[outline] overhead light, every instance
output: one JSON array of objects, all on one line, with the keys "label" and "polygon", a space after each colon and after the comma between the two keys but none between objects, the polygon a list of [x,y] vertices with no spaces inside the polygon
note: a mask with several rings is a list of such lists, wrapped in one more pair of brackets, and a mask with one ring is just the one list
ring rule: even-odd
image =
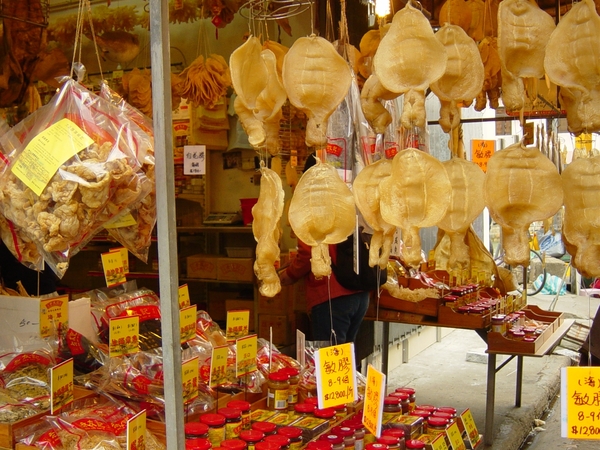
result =
[{"label": "overhead light", "polygon": [[375,14],[379,17],[384,17],[390,14],[391,10],[390,9],[390,0],[376,0],[375,3]]}]

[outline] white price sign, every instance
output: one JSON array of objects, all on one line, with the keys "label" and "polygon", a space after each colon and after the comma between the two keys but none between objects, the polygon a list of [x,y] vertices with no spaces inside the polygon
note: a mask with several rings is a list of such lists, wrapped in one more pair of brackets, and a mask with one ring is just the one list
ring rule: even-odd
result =
[{"label": "white price sign", "polygon": [[183,154],[184,158],[184,175],[204,175],[206,172],[206,145],[185,145]]}]

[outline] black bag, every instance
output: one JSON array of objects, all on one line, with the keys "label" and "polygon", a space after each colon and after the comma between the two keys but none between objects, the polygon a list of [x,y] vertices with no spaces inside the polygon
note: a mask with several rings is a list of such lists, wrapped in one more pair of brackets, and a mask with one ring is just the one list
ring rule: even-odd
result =
[{"label": "black bag", "polygon": [[378,266],[374,267],[369,267],[369,247],[371,238],[370,234],[364,233],[362,227],[359,229],[358,256],[357,254],[359,274],[355,273],[354,235],[352,234],[344,241],[336,245],[336,253],[337,251],[336,263],[331,265],[333,273],[340,285],[349,290],[368,291],[377,289],[387,281],[387,269],[380,270]]}]

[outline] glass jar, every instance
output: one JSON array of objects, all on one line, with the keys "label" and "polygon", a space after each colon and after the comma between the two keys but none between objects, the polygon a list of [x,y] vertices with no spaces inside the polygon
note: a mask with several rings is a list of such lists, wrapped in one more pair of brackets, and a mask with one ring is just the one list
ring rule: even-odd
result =
[{"label": "glass jar", "polygon": [[226,419],[225,426],[225,440],[234,439],[238,437],[242,427],[242,413],[240,409],[226,407],[218,409],[218,413],[223,415]]},{"label": "glass jar", "polygon": [[407,450],[418,449],[418,450],[425,449],[426,446],[424,442],[416,439],[410,439],[412,440],[408,440],[405,442],[406,448]]},{"label": "glass jar", "polygon": [[391,396],[387,396],[384,398],[383,411],[385,413],[400,413],[402,412],[402,408],[400,404],[400,398],[393,396],[389,395]]},{"label": "glass jar", "polygon": [[389,395],[396,397],[400,399],[400,403],[401,409],[403,414],[408,414],[410,410],[410,405],[409,394],[408,394],[404,392],[394,392]]},{"label": "glass jar", "polygon": [[448,425],[448,419],[442,417],[430,416],[427,420],[427,430],[428,434],[437,435],[444,433]]},{"label": "glass jar", "polygon": [[322,435],[317,439],[322,440],[328,442],[332,444],[332,450],[344,450],[344,442],[343,437],[331,434],[326,433]]},{"label": "glass jar", "polygon": [[416,409],[409,414],[409,415],[423,418],[422,419],[422,422],[423,434],[427,434],[427,420],[432,413],[431,411],[425,410]]},{"label": "glass jar", "polygon": [[246,442],[240,439],[235,438],[237,439],[226,439],[221,442],[221,448],[223,448],[227,450],[245,450],[247,447]]},{"label": "glass jar", "polygon": [[294,426],[286,426],[280,427],[277,431],[277,433],[284,436],[288,438],[290,442],[289,445],[290,450],[296,450],[300,449],[303,445],[302,434],[302,429]]},{"label": "glass jar", "polygon": [[307,417],[314,417],[314,415],[315,405],[308,403],[298,403],[294,405],[294,414],[300,418]]},{"label": "glass jar", "polygon": [[400,392],[407,393],[409,396],[409,412],[414,410],[416,405],[416,391],[414,388],[406,387],[400,387],[395,390],[395,392]]},{"label": "glass jar", "polygon": [[306,447],[307,450],[332,450],[333,444],[330,442],[322,440],[318,440],[314,441],[309,441]]},{"label": "glass jar", "polygon": [[342,419],[348,415],[348,411],[347,406],[346,404],[341,404],[339,405],[331,407],[335,410],[336,418],[338,420]]},{"label": "glass jar", "polygon": [[384,444],[375,442],[366,445],[365,450],[388,450],[388,446]]},{"label": "glass jar", "polygon": [[269,422],[255,422],[251,424],[251,429],[254,430],[259,431],[263,433],[264,437],[274,434],[276,431],[276,424]]},{"label": "glass jar", "polygon": [[331,433],[339,436],[343,437],[344,441],[344,448],[347,450],[355,450],[355,442],[356,440],[354,436],[355,431],[353,428],[345,426],[336,426],[331,429]]},{"label": "glass jar", "polygon": [[428,411],[432,413],[437,409],[435,406],[431,405],[417,405],[416,408],[418,410],[423,410]]},{"label": "glass jar", "polygon": [[332,408],[326,408],[322,409],[316,408],[313,413],[315,417],[323,419],[328,420],[331,426],[336,419],[335,410]]},{"label": "glass jar", "polygon": [[500,315],[496,315],[492,316],[491,321],[491,330],[492,332],[496,332],[504,335],[506,331],[506,315],[498,314]]},{"label": "glass jar", "polygon": [[209,427],[206,424],[198,422],[188,422],[184,424],[184,432],[186,440],[189,439],[194,439],[201,438],[208,439],[208,431]]},{"label": "glass jar", "polygon": [[342,422],[341,426],[350,428],[354,430],[355,446],[355,450],[364,450],[366,429],[362,423],[361,419],[355,418],[347,419]]},{"label": "glass jar", "polygon": [[192,439],[186,439],[185,444],[185,449],[188,450],[207,450],[211,449],[212,446],[210,440],[205,438],[196,438]]},{"label": "glass jar", "polygon": [[265,436],[264,441],[267,442],[272,442],[277,444],[280,446],[281,450],[288,450],[290,447],[290,439],[287,437],[283,435],[279,434],[270,434],[272,435]]},{"label": "glass jar", "polygon": [[377,438],[376,442],[378,443],[387,445],[389,450],[399,450],[400,448],[400,439],[397,437],[390,435],[383,435],[378,438]]},{"label": "glass jar", "polygon": [[264,441],[259,442],[255,444],[255,450],[280,450],[281,447],[276,443],[271,441],[271,442],[262,440]]},{"label": "glass jar", "polygon": [[298,391],[300,378],[299,375],[300,371],[295,368],[290,367],[288,368],[280,369],[279,372],[283,372],[289,376],[288,402],[288,409],[293,412],[294,409],[294,405],[298,403]]},{"label": "glass jar", "polygon": [[254,450],[256,444],[264,439],[264,433],[260,431],[256,430],[244,430],[240,432],[240,439],[246,442],[247,450]]},{"label": "glass jar", "polygon": [[288,393],[290,385],[289,380],[289,374],[278,372],[269,373],[267,387],[267,409],[280,411],[288,409]]},{"label": "glass jar", "polygon": [[227,403],[227,408],[231,408],[240,409],[242,416],[242,430],[250,430],[250,421],[251,403],[246,401],[240,400],[232,400]]},{"label": "glass jar", "polygon": [[208,426],[208,437],[213,447],[218,447],[225,438],[225,426],[226,418],[222,414],[214,413],[205,413],[200,416],[199,420]]},{"label": "glass jar", "polygon": [[455,418],[457,410],[453,407],[443,406],[437,408],[436,413],[446,413],[451,415],[451,418]]},{"label": "glass jar", "polygon": [[318,397],[309,397],[304,400],[304,403],[311,404],[312,404],[316,407],[314,408],[318,408]]},{"label": "glass jar", "polygon": [[385,436],[390,436],[394,437],[398,439],[399,450],[405,450],[405,434],[404,430],[397,428],[386,428],[388,429],[382,430],[382,437]]},{"label": "glass jar", "polygon": [[434,411],[430,417],[439,417],[448,420],[449,425],[453,418],[454,418],[452,414],[448,412],[444,412],[437,410],[435,411]]}]

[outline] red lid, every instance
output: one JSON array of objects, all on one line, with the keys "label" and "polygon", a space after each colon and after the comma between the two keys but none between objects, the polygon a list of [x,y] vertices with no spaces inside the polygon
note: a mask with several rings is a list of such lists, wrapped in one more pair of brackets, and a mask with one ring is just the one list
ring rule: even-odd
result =
[{"label": "red lid", "polygon": [[395,392],[402,392],[406,393],[410,395],[415,395],[415,391],[416,392],[414,388],[406,387],[400,387],[395,390]]},{"label": "red lid", "polygon": [[445,427],[448,423],[448,419],[443,417],[434,416],[430,416],[427,420],[428,425],[430,425],[436,427],[440,427],[444,426]]},{"label": "red lid", "polygon": [[452,407],[449,407],[445,406],[446,407],[438,407],[436,412],[444,413],[448,413],[452,415],[455,415],[456,413],[456,408]]},{"label": "red lid", "polygon": [[316,397],[309,397],[304,400],[304,403],[313,404],[316,406],[318,406],[318,398]]},{"label": "red lid", "polygon": [[273,442],[277,444],[281,447],[289,446],[290,442],[290,438],[281,434],[272,434],[272,435],[265,436],[264,441],[269,442]]},{"label": "red lid", "polygon": [[329,442],[334,445],[343,443],[343,437],[341,436],[336,435],[332,434],[323,434],[317,439]]},{"label": "red lid", "polygon": [[238,409],[243,412],[249,411],[251,408],[251,403],[246,401],[240,400],[232,400],[227,403],[227,407],[232,408]]},{"label": "red lid", "polygon": [[316,407],[314,404],[306,403],[299,403],[294,405],[294,409],[296,412],[303,413],[313,413]]},{"label": "red lid", "polygon": [[290,439],[295,439],[301,436],[302,434],[302,429],[299,428],[294,426],[283,426],[285,427],[280,427],[277,431],[277,433],[282,435]]},{"label": "red lid", "polygon": [[325,408],[323,409],[315,408],[314,413],[315,416],[319,418],[328,419],[335,417],[335,410],[332,408]]},{"label": "red lid", "polygon": [[422,410],[416,409],[409,413],[410,414],[408,415],[421,417],[425,419],[429,417],[431,414],[431,412],[426,410]]},{"label": "red lid", "polygon": [[241,439],[247,442],[257,442],[263,439],[265,434],[261,431],[255,430],[242,430],[239,435],[240,439]]},{"label": "red lid", "polygon": [[535,342],[537,338],[534,336],[525,336],[523,339],[523,341],[528,342]]},{"label": "red lid", "polygon": [[400,401],[400,398],[395,396],[389,395],[391,396],[388,396],[384,397],[384,405],[399,405]]},{"label": "red lid", "polygon": [[272,441],[266,441],[262,440],[264,441],[258,442],[255,445],[255,450],[278,450],[282,449],[280,445]]},{"label": "red lid", "polygon": [[207,450],[211,449],[211,443],[208,439],[204,438],[198,438],[194,439],[187,439],[185,442],[185,449],[188,450]]},{"label": "red lid", "polygon": [[406,449],[424,449],[426,444],[422,441],[418,440],[414,439],[416,440],[406,440],[405,445]]},{"label": "red lid", "polygon": [[278,381],[288,381],[290,377],[288,374],[280,371],[276,371],[278,372],[273,372],[269,373],[269,377],[268,375],[269,380]]},{"label": "red lid", "polygon": [[199,436],[204,435],[208,433],[208,427],[205,423],[195,422],[188,422],[184,424],[184,432],[186,435]]},{"label": "red lid", "polygon": [[347,408],[346,404],[339,404],[341,405],[332,406],[331,409],[332,407],[335,411],[339,411],[343,410]]},{"label": "red lid", "polygon": [[354,434],[354,429],[350,427],[344,426],[336,426],[331,429],[331,434],[334,434],[339,436],[346,437],[353,436]]},{"label": "red lid", "polygon": [[347,427],[352,429],[355,430],[363,426],[361,422],[360,424],[360,420],[352,418],[353,419],[347,419],[343,421],[339,424],[343,427]]},{"label": "red lid", "polygon": [[276,424],[269,422],[255,422],[251,424],[251,429],[263,432],[264,434],[268,434],[274,432],[276,428]]},{"label": "red lid", "polygon": [[409,400],[410,395],[408,393],[404,392],[394,392],[389,395],[392,397],[396,397],[403,401]]},{"label": "red lid", "polygon": [[431,405],[417,405],[416,408],[418,410],[424,410],[432,412],[436,410],[437,409],[435,406]]},{"label": "red lid", "polygon": [[437,410],[435,411],[434,411],[431,417],[440,417],[449,420],[453,418],[453,414],[452,414],[448,412],[444,412]]},{"label": "red lid", "polygon": [[321,440],[319,440],[315,441],[309,441],[306,447],[307,450],[331,450],[333,446],[332,442]]},{"label": "red lid", "polygon": [[222,415],[227,419],[241,419],[241,415],[242,413],[240,409],[228,407],[226,407],[218,409],[218,413]]},{"label": "red lid", "polygon": [[384,444],[388,446],[394,446],[399,444],[400,438],[392,435],[383,435],[378,438],[377,439],[377,443],[379,443]]},{"label": "red lid", "polygon": [[279,370],[279,372],[281,372],[286,374],[290,377],[293,377],[298,376],[300,372],[299,369],[291,367],[287,367]]},{"label": "red lid", "polygon": [[203,423],[209,426],[221,426],[225,424],[226,418],[222,414],[214,413],[206,413],[201,415],[199,419],[201,423]]},{"label": "red lid", "polygon": [[373,443],[370,443],[365,446],[365,450],[388,450],[388,445],[382,443],[378,443],[377,442]]},{"label": "red lid", "polygon": [[246,442],[240,439],[226,439],[228,440],[222,440],[220,446],[226,449],[231,450],[244,450],[247,446]]},{"label": "red lid", "polygon": [[405,437],[405,431],[399,428],[389,428],[382,430],[382,436],[387,436],[387,435],[396,437],[400,439]]}]

